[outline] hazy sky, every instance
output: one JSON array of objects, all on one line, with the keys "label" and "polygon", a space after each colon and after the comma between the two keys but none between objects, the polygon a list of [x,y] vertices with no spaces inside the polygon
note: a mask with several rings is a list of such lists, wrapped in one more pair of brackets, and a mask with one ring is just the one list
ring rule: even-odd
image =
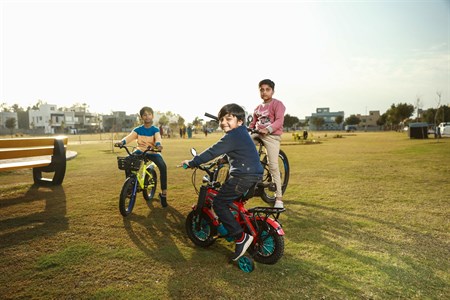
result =
[{"label": "hazy sky", "polygon": [[331,111],[344,111],[346,116],[376,110],[384,112],[394,103],[406,102],[414,105],[419,96],[422,108],[437,107],[437,90],[443,94],[441,104],[450,104],[450,1],[433,0],[413,1],[262,1],[240,0],[170,1],[105,0],[73,1],[64,0],[44,1],[1,0],[0,55],[0,103],[19,104],[25,108],[40,100],[60,106],[70,106],[75,103],[88,103],[90,112],[107,113],[118,110],[136,113],[144,104],[157,110],[178,113],[188,121],[206,112],[216,113],[225,103],[236,102],[251,110],[261,101],[257,84],[261,79],[270,78],[276,82],[275,97],[283,101],[289,114],[302,118],[314,112],[317,107],[330,107]]}]

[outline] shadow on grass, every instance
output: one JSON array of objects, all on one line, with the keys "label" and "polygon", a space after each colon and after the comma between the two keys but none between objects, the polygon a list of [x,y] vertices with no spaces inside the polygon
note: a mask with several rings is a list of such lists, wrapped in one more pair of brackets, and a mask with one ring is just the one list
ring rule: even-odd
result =
[{"label": "shadow on grass", "polygon": [[[245,274],[234,264],[229,263],[229,257],[231,253],[227,246],[218,241],[206,249],[194,245],[187,236],[185,229],[186,216],[182,214],[173,207],[160,208],[158,202],[150,202],[149,206],[150,210],[147,216],[132,214],[127,217],[123,218],[124,227],[133,243],[148,257],[164,265],[171,273],[167,281],[167,289],[172,298],[209,298],[220,294],[227,298],[232,298],[233,294],[229,294],[219,286],[214,286],[213,282],[225,280],[232,273]],[[190,248],[189,252],[185,248]],[[211,276],[212,272],[216,276]],[[195,283],[195,288],[191,285]]]},{"label": "shadow on grass", "polygon": [[[324,282],[328,282],[329,287],[347,291],[356,295],[361,295],[362,291],[358,285],[362,283],[355,280],[354,274],[360,273],[364,276],[371,277],[370,273],[378,273],[381,281],[387,280],[389,284],[384,291],[385,295],[435,297],[450,287],[443,277],[439,277],[438,273],[445,274],[449,265],[445,261],[450,255],[446,242],[431,235],[401,224],[370,216],[351,212],[318,204],[294,201],[285,201],[287,207],[291,207],[289,214],[289,227],[298,229],[300,233],[289,237],[294,243],[310,242],[316,245],[321,245],[319,252],[327,257],[336,259],[348,262],[348,268],[354,270],[347,275],[339,266],[333,266],[333,260],[327,261],[330,266],[326,270],[306,259],[302,264],[317,276],[321,272],[327,275],[320,279]],[[302,205],[303,209],[294,207]]]},{"label": "shadow on grass", "polygon": [[[179,235],[180,225],[184,223],[184,216],[170,206],[164,209],[157,207],[151,208],[149,214],[146,216],[132,214],[127,217],[123,218],[124,227],[133,243],[146,255],[150,257],[155,257],[155,255],[166,262],[171,264],[176,261],[183,260],[183,256],[179,251],[174,237]],[[160,251],[164,248],[168,250],[171,253],[164,253]],[[145,228],[144,232],[142,232],[141,228]]]},{"label": "shadow on grass", "polygon": [[[33,212],[29,214],[23,213],[19,216],[13,216],[9,218],[2,218],[0,221],[0,248],[6,248],[35,239],[53,235],[68,228],[68,222],[66,216],[66,196],[63,186],[58,186],[40,187],[33,184],[25,194],[18,195],[13,198],[7,199],[0,199],[0,210],[4,210],[6,207],[15,206],[19,206],[23,204],[29,204],[40,201],[45,201],[45,206],[44,211],[37,212]],[[14,211],[14,207],[10,210]]]}]

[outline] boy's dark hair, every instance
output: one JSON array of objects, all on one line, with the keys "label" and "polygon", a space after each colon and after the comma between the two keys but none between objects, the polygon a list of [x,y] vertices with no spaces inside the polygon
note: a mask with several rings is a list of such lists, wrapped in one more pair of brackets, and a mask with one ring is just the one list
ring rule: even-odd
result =
[{"label": "boy's dark hair", "polygon": [[240,106],[234,103],[230,103],[232,104],[228,104],[222,107],[218,114],[218,116],[219,122],[221,118],[228,114],[230,114],[234,116],[240,121],[244,121],[245,119],[245,113],[244,109]]},{"label": "boy's dark hair", "polygon": [[265,80],[261,80],[259,83],[259,87],[260,87],[265,84],[266,85],[270,86],[272,90],[274,90],[275,84],[272,80],[268,79],[263,79]]},{"label": "boy's dark hair", "polygon": [[148,111],[153,115],[154,115],[153,109],[149,107],[145,106],[146,107],[142,107],[140,111],[140,116],[142,117],[145,112]]}]

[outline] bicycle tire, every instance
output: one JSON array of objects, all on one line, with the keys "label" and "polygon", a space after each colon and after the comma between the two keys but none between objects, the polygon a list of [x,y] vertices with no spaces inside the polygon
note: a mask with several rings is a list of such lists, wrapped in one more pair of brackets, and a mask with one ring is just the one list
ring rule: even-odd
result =
[{"label": "bicycle tire", "polygon": [[[267,156],[265,152],[262,152],[261,157],[261,163],[264,169],[263,180],[263,186],[262,190],[260,194],[261,199],[267,203],[273,203],[276,199],[275,192],[271,192],[269,189],[269,185],[272,184],[272,177],[270,173],[269,166],[267,160]],[[278,157],[278,161],[280,173],[280,177],[282,182],[282,193],[284,194],[287,188],[289,180],[289,163],[286,155],[283,150],[280,149]]]},{"label": "bicycle tire", "polygon": [[[199,216],[195,211],[191,211],[187,216],[185,226],[187,234],[189,238],[195,245],[205,248],[211,246],[215,242],[214,235],[216,235],[216,228],[213,226],[211,221],[207,215],[202,212]],[[197,223],[200,222],[200,224]]]},{"label": "bicycle tire", "polygon": [[151,201],[154,197],[156,192],[157,186],[157,174],[154,168],[149,168],[147,169],[151,175],[147,174],[146,175],[144,181],[144,183],[143,196],[146,201]]},{"label": "bicycle tire", "polygon": [[284,252],[284,237],[279,235],[268,223],[263,220],[257,220],[257,228],[259,228],[257,241],[255,245],[251,250],[254,260],[260,263],[267,264],[274,264],[283,256]]},{"label": "bicycle tire", "polygon": [[129,176],[131,177],[127,177],[124,183],[120,194],[119,205],[119,209],[122,216],[127,217],[132,211],[133,210],[136,198],[137,182],[137,178],[134,176]]}]

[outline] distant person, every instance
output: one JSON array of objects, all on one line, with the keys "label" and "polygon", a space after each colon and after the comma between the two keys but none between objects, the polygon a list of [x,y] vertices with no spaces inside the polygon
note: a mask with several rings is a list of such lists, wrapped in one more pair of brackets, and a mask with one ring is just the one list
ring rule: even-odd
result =
[{"label": "distant person", "polygon": [[[140,111],[140,116],[143,124],[133,129],[130,134],[123,138],[118,144],[126,145],[137,140],[137,148],[134,153],[139,154],[145,151],[149,146],[157,149],[160,151],[163,149],[161,136],[159,128],[153,125],[153,115],[154,117],[153,109],[149,107],[143,107]],[[160,153],[147,152],[146,154],[150,160],[154,162],[158,168],[160,173],[161,192],[159,195],[160,202],[163,207],[167,207],[167,168],[164,159]]]},{"label": "distant person", "polygon": [[214,202],[213,209],[228,232],[230,237],[234,238],[236,243],[234,255],[232,259],[236,261],[244,254],[253,241],[253,236],[244,232],[241,226],[230,210],[229,206],[238,198],[248,191],[251,187],[262,179],[263,171],[256,148],[245,126],[243,126],[245,118],[245,112],[242,107],[234,103],[223,106],[218,114],[219,124],[225,134],[219,141],[192,159],[183,161],[181,165],[187,165],[193,168],[209,161],[221,155],[225,154],[230,165],[229,177],[221,186],[218,193],[214,198]]},{"label": "distant person", "polygon": [[303,132],[303,138],[305,141],[308,137],[308,133],[305,129]]},{"label": "distant person", "polygon": [[285,107],[281,101],[273,98],[275,83],[269,79],[265,79],[259,82],[260,97],[264,101],[256,107],[253,113],[253,119],[248,128],[253,128],[258,130],[260,134],[252,134],[253,138],[258,137],[262,140],[267,151],[267,153],[269,168],[272,178],[276,186],[276,200],[274,204],[274,208],[283,208],[284,206],[282,198],[282,187],[278,161],[278,157],[280,149],[281,137],[283,130]]}]

